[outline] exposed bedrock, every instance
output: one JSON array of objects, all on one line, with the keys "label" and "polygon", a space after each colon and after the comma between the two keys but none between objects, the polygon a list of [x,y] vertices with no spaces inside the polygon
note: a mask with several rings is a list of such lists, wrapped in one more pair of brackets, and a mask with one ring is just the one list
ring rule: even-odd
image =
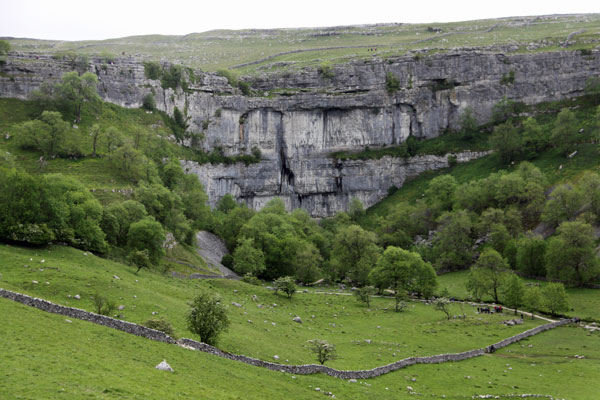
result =
[{"label": "exposed bedrock", "polygon": [[[187,71],[188,90],[163,89],[158,81],[145,78],[144,65],[133,59],[119,59],[110,65],[94,59],[88,69],[99,76],[99,93],[105,100],[127,107],[139,107],[146,93],[154,92],[158,108],[169,113],[177,107],[188,112],[192,130],[202,134],[198,146],[209,151],[218,147],[225,155],[250,154],[253,148],[261,149],[263,161],[253,165],[195,165],[189,162],[183,162],[189,172],[197,173],[207,188],[212,204],[228,192],[257,209],[273,196],[282,196],[291,207],[303,207],[315,216],[324,216],[345,209],[351,197],[358,197],[368,206],[381,199],[392,185],[400,187],[406,178],[428,169],[438,168],[447,161],[445,157],[417,157],[405,160],[386,157],[380,160],[335,162],[328,154],[342,150],[359,150],[403,143],[409,135],[419,138],[433,138],[448,129],[456,128],[461,114],[469,106],[480,122],[488,121],[493,105],[504,97],[530,104],[582,95],[588,77],[600,75],[600,50],[585,54],[579,51],[521,54],[504,54],[470,50],[418,56],[403,56],[383,60],[375,58],[334,66],[327,78],[310,68],[295,72],[274,72],[249,79],[258,96],[246,97],[230,86],[225,78],[197,71],[191,76]],[[67,61],[59,61],[42,54],[11,53],[1,68],[0,81],[0,96],[25,98],[44,81],[57,81],[62,73],[72,69]],[[391,94],[385,89],[386,77],[391,72],[399,82],[399,89]],[[503,78],[514,74],[514,82]]]}]

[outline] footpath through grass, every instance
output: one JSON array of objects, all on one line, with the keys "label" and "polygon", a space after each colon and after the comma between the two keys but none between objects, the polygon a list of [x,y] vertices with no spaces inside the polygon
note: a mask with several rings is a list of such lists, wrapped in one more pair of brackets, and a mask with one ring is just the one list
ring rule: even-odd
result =
[{"label": "footpath through grass", "polygon": [[[578,317],[585,320],[592,321],[600,321],[600,289],[572,288],[566,288],[570,304],[571,310],[564,314],[570,317]],[[459,299],[466,299],[470,297],[465,285],[468,278],[469,270],[464,270],[445,274],[438,276],[439,289],[447,288],[450,295]],[[547,284],[547,282],[524,278],[523,281],[527,284],[533,284],[543,286]],[[492,296],[484,296],[483,301],[492,301]]]}]

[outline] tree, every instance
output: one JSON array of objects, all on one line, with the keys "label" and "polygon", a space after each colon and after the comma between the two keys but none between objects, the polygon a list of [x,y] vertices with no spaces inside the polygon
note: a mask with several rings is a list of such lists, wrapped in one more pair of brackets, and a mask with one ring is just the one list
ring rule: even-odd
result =
[{"label": "tree", "polygon": [[352,220],[352,221],[356,223],[365,213],[364,208],[364,206],[361,200],[355,197],[351,200],[349,207],[348,212]]},{"label": "tree", "polygon": [[371,280],[380,285],[391,288],[394,292],[396,303],[395,311],[398,312],[400,302],[404,297],[407,292],[417,291],[431,295],[435,289],[437,283],[433,269],[430,264],[424,262],[421,258],[419,254],[412,252],[393,246],[389,246],[379,258],[376,266],[371,272],[370,276]]},{"label": "tree", "polygon": [[523,154],[525,159],[534,159],[547,145],[547,138],[542,129],[534,117],[529,117],[523,122],[522,145]]},{"label": "tree", "polygon": [[542,304],[553,316],[560,312],[568,311],[569,307],[568,299],[563,283],[549,283],[542,288]]},{"label": "tree", "polygon": [[[590,211],[594,214],[596,221],[600,220],[600,175],[594,172],[586,171],[576,187],[582,199],[584,204],[589,205]],[[598,115],[600,115],[599,111]]]},{"label": "tree", "polygon": [[548,245],[546,253],[546,264],[549,278],[559,279],[582,286],[591,279],[597,276],[600,271],[599,261],[595,251],[595,241],[594,228],[588,224],[577,221],[562,223],[557,230],[557,236],[551,239]]},{"label": "tree", "polygon": [[89,131],[90,132],[89,134],[92,139],[92,152],[91,156],[94,157],[96,156],[96,152],[98,140],[101,136],[103,132],[98,124],[93,124]]},{"label": "tree", "polygon": [[360,302],[366,303],[367,307],[370,307],[371,296],[374,294],[374,287],[370,286],[363,286],[365,287],[357,288],[354,292],[354,294]]},{"label": "tree", "polygon": [[514,309],[515,316],[517,313],[517,308],[523,305],[524,303],[525,288],[520,278],[516,274],[511,274],[505,283],[503,292],[504,296],[504,304],[511,308],[515,308]]},{"label": "tree", "polygon": [[67,135],[70,130],[69,124],[62,120],[62,115],[58,112],[48,111],[44,111],[39,119],[25,122],[19,125],[17,140],[20,146],[24,148],[31,148],[39,150],[46,156],[55,156],[62,152],[65,144]]},{"label": "tree", "polygon": [[373,233],[363,230],[360,226],[354,225],[339,228],[333,243],[332,256],[332,263],[337,279],[343,279],[348,276],[359,286],[363,286],[367,284],[368,280],[368,274],[377,260],[379,249],[376,244],[376,238]]},{"label": "tree", "polygon": [[428,204],[430,204],[439,211],[447,211],[451,209],[454,201],[454,194],[458,185],[455,179],[452,175],[447,174],[436,177],[431,180],[425,193],[425,197],[427,200]]},{"label": "tree", "polygon": [[106,129],[105,135],[106,139],[106,150],[107,154],[110,154],[116,149],[123,145],[123,140],[122,136],[114,126],[111,126]]},{"label": "tree", "polygon": [[326,361],[332,360],[337,358],[337,353],[334,345],[327,342],[323,340],[314,339],[307,342],[310,343],[310,350],[315,353],[318,361],[322,366]]},{"label": "tree", "polygon": [[142,250],[134,250],[129,253],[128,257],[129,263],[137,267],[135,274],[137,275],[141,269],[145,268],[146,269],[150,269],[152,263],[150,262],[149,253],[147,249]]},{"label": "tree", "polygon": [[82,108],[85,103],[96,105],[101,101],[97,93],[97,84],[98,80],[97,75],[87,72],[80,76],[77,72],[73,71],[62,74],[61,83],[57,84],[55,88],[55,92],[59,101],[69,110],[73,112],[77,123],[81,122],[81,116]]},{"label": "tree", "polygon": [[323,261],[323,258],[317,248],[313,243],[303,241],[297,250],[293,263],[296,277],[301,282],[305,284],[312,283],[318,280],[321,275],[321,271],[320,267]]},{"label": "tree", "polygon": [[155,164],[150,160],[141,152],[130,145],[128,144],[120,147],[111,154],[108,159],[111,166],[123,177],[137,183],[143,180],[151,182],[157,179],[157,170]]},{"label": "tree", "polygon": [[472,247],[473,241],[471,237],[471,232],[472,224],[468,214],[464,211],[443,214],[438,220],[439,224],[438,230],[434,238],[434,247],[433,251],[436,258],[436,268],[439,270],[454,270],[462,268],[470,264],[472,259]]},{"label": "tree", "polygon": [[290,275],[285,277],[280,277],[274,281],[275,293],[276,293],[280,290],[285,293],[290,300],[295,293],[296,293],[297,287],[292,277]]},{"label": "tree", "polygon": [[500,123],[506,121],[514,116],[519,113],[520,104],[513,101],[504,96],[500,101],[493,106],[492,111],[492,122],[496,123]]},{"label": "tree", "polygon": [[450,304],[451,304],[447,297],[448,293],[446,289],[445,288],[440,297],[439,297],[435,300],[434,307],[435,310],[443,312],[446,316],[449,321],[451,317],[450,314]]},{"label": "tree", "polygon": [[501,161],[506,164],[521,159],[523,150],[521,136],[510,120],[494,127],[493,133],[489,140],[490,146],[499,156]]},{"label": "tree", "polygon": [[128,241],[128,246],[133,250],[147,250],[150,262],[155,265],[159,264],[160,260],[164,253],[163,243],[166,238],[162,225],[151,217],[146,217],[131,224],[127,235]]},{"label": "tree", "polygon": [[541,235],[536,235],[532,236],[525,236],[520,238],[517,243],[516,267],[518,271],[530,276],[546,276],[545,256],[546,248],[546,243]]},{"label": "tree", "polygon": [[534,319],[534,312],[540,308],[542,303],[542,294],[538,286],[533,286],[526,289],[524,296],[524,305],[531,314],[531,319]]},{"label": "tree", "polygon": [[600,77],[591,77],[586,80],[585,91],[586,94],[592,96],[593,100],[594,98],[594,103],[596,104],[600,103]]},{"label": "tree", "polygon": [[570,184],[563,184],[556,187],[552,192],[548,201],[546,202],[542,216],[543,220],[549,223],[553,226],[557,226],[562,222],[568,220],[573,217],[580,208],[582,204],[582,198],[579,192],[574,189]]},{"label": "tree", "polygon": [[189,303],[190,307],[186,317],[188,328],[191,332],[199,336],[202,342],[212,345],[217,343],[219,334],[223,331],[227,329],[230,323],[225,305],[221,301],[219,294],[202,291]]},{"label": "tree", "polygon": [[578,128],[576,116],[571,110],[565,108],[559,112],[554,125],[551,138],[552,142],[560,151],[565,156],[572,152],[578,136]]},{"label": "tree", "polygon": [[469,278],[466,284],[469,291],[477,298],[477,294],[484,293],[491,295],[497,304],[499,301],[499,290],[505,283],[508,276],[508,263],[498,252],[490,248],[486,248],[479,257],[475,265],[470,269]]},{"label": "tree", "polygon": [[241,275],[251,274],[255,276],[262,272],[265,269],[264,256],[261,250],[254,247],[254,240],[250,237],[245,239],[241,239],[240,243],[234,252],[233,257],[234,270]]},{"label": "tree", "polygon": [[478,131],[478,124],[476,119],[474,118],[472,109],[468,106],[460,117],[459,122],[460,131],[462,138],[466,140],[470,140],[474,138]]},{"label": "tree", "polygon": [[153,94],[151,93],[147,93],[143,98],[142,103],[142,107],[147,110],[149,111],[153,111],[156,107],[156,102]]}]

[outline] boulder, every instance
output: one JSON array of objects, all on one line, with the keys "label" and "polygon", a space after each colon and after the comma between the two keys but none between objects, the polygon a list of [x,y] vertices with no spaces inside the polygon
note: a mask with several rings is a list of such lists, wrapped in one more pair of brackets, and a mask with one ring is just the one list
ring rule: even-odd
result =
[{"label": "boulder", "polygon": [[165,361],[167,360],[164,360],[158,364],[155,368],[159,370],[168,371],[173,372],[174,371],[170,365]]},{"label": "boulder", "polygon": [[301,318],[298,316],[297,316],[293,318],[293,321],[301,324],[302,322]]}]

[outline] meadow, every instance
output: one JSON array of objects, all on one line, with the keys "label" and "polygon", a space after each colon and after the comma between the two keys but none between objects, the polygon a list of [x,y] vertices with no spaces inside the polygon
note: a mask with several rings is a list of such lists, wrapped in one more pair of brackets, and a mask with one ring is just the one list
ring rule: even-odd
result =
[{"label": "meadow", "polygon": [[[181,36],[152,35],[136,36],[98,41],[77,41],[73,42],[29,39],[9,39],[13,50],[20,51],[47,52],[59,55],[71,52],[109,60],[118,56],[132,57],[158,61],[166,59],[172,62],[212,72],[222,69],[230,69],[245,63],[255,63],[236,69],[241,74],[252,75],[271,70],[291,70],[328,63],[332,64],[375,57],[384,58],[399,56],[417,50],[425,55],[437,52],[444,52],[454,48],[494,46],[499,49],[509,46],[517,52],[551,51],[563,50],[562,45],[571,33],[581,32],[571,36],[569,49],[588,49],[597,46],[600,34],[599,25],[600,17],[596,14],[535,17],[520,17],[447,23],[415,24],[403,23],[337,27],[259,30],[251,29],[234,31],[218,30]],[[284,54],[291,51],[301,51],[291,54]]]},{"label": "meadow", "polygon": [[[591,399],[600,389],[600,371],[597,363],[600,356],[599,335],[576,327],[562,327],[535,336],[494,353],[461,362],[413,366],[374,379],[350,382],[322,375],[296,376],[267,370],[166,344],[152,341],[90,323],[44,312],[0,298],[2,366],[0,392],[8,398],[37,399],[79,399],[83,398],[124,399],[218,398],[229,399],[290,398],[318,398],[329,393],[339,399],[395,399],[414,398],[408,387],[416,394],[429,398],[466,399],[479,395],[491,395],[509,398],[523,394],[537,394],[570,399]],[[57,302],[89,308],[88,294],[101,287],[107,295],[115,295],[128,286],[128,299],[121,300],[136,311],[123,310],[133,320],[151,317],[151,310],[159,310],[159,316],[165,316],[172,307],[183,308],[179,298],[195,291],[197,285],[219,291],[227,301],[252,293],[278,301],[278,306],[268,310],[269,321],[277,319],[277,337],[269,336],[263,326],[251,332],[242,329],[243,310],[231,310],[232,328],[222,339],[221,347],[227,348],[227,335],[234,335],[262,348],[258,351],[269,355],[283,341],[292,352],[299,338],[292,336],[291,303],[314,307],[303,296],[310,297],[330,312],[365,310],[351,297],[300,293],[287,304],[280,296],[267,293],[262,296],[263,289],[229,281],[188,282],[146,274],[135,276],[123,266],[102,262],[71,249],[18,249],[2,246],[2,286],[48,298]],[[390,313],[390,319],[378,317],[377,322],[368,316],[361,317],[366,323],[346,322],[349,334],[372,337],[371,348],[393,346],[379,342],[392,333],[397,341],[402,341],[423,353],[427,351],[425,341],[444,341],[443,336],[453,340],[452,348],[469,347],[478,339],[464,343],[464,322],[444,323],[439,312],[429,327],[439,331],[434,334],[417,330],[405,335],[386,331],[387,325],[406,316],[421,325],[429,316],[417,307],[400,314]],[[80,282],[63,276],[64,284],[54,280],[46,271],[76,275],[78,270],[89,278]],[[509,334],[490,319],[485,325],[490,341],[498,334]],[[43,257],[44,263],[38,258],[29,261],[30,269],[18,265],[25,273],[13,271],[12,262],[21,263],[26,256]],[[164,359],[175,369],[173,373],[158,371],[153,367]],[[83,298],[76,304],[64,294],[73,292],[72,285],[77,287]],[[51,279],[49,286],[42,281],[33,287],[28,280],[32,277]],[[380,299],[373,310],[392,302]],[[315,320],[312,334],[324,328]],[[155,303],[163,303],[173,297],[162,309]],[[379,323],[382,328],[370,327],[368,323]],[[111,277],[116,271],[120,274],[118,280]],[[342,356],[348,350],[340,345]],[[253,335],[261,338],[257,343],[253,341]],[[287,356],[285,348],[280,356]],[[362,357],[373,357],[363,352]]]}]

